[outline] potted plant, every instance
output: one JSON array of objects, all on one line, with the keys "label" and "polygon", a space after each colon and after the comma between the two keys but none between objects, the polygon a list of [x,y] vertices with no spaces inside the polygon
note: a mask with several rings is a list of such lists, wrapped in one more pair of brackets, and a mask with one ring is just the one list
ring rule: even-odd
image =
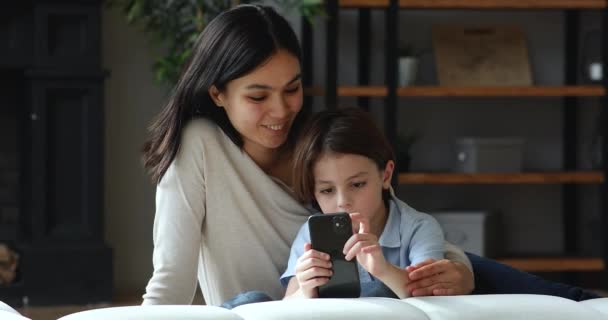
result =
[{"label": "potted plant", "polygon": [[[241,3],[254,3],[254,0],[175,0],[171,1],[163,0],[106,0],[106,5],[119,8],[125,15],[129,24],[136,24],[143,28],[144,32],[151,36],[157,44],[166,49],[165,54],[156,60],[153,67],[157,82],[171,85],[177,82],[183,64],[189,59],[194,44],[199,34],[203,30],[207,23],[221,12]],[[324,15],[323,2],[319,0],[273,0],[266,3],[279,9],[284,15],[296,11],[310,21],[316,16]]]},{"label": "potted plant", "polygon": [[401,47],[399,51],[398,66],[398,83],[401,87],[413,85],[416,80],[419,62],[419,54],[412,45],[406,45]]},{"label": "potted plant", "polygon": [[406,134],[399,134],[397,137],[397,145],[395,146],[396,160],[398,168],[400,172],[405,172],[409,171],[412,157],[411,154],[411,149],[412,147],[418,139],[419,135],[415,133],[408,133]]}]

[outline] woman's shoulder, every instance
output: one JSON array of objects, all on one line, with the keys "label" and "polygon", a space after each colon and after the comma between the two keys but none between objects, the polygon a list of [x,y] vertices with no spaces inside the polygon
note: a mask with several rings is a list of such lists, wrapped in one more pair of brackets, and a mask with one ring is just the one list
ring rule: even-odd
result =
[{"label": "woman's shoulder", "polygon": [[188,121],[188,122],[184,127],[182,135],[184,139],[200,137],[202,136],[204,137],[210,135],[217,135],[221,134],[221,130],[217,124],[210,120],[205,118],[195,118]]},{"label": "woman's shoulder", "polygon": [[181,134],[181,144],[187,148],[193,148],[197,149],[204,148],[208,148],[214,145],[226,143],[230,139],[224,139],[225,137],[219,126],[209,119],[201,118],[196,118],[188,121],[188,122],[184,127]]}]

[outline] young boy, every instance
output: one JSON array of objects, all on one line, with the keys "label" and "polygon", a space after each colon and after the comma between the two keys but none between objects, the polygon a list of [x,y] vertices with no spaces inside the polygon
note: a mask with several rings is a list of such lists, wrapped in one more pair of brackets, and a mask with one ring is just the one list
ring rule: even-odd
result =
[{"label": "young boy", "polygon": [[[357,109],[344,109],[336,111],[327,111],[316,114],[304,130],[297,144],[294,156],[294,191],[299,199],[324,213],[348,212],[353,222],[353,235],[345,244],[343,252],[348,261],[356,257],[358,263],[361,286],[361,296],[397,297],[402,298],[409,296],[406,287],[409,281],[407,267],[431,259],[439,260],[444,258],[444,239],[442,230],[434,218],[426,214],[418,212],[391,194],[390,183],[395,166],[392,148],[368,114]],[[308,225],[304,224],[293,242],[287,269],[281,277],[282,284],[287,286],[285,298],[300,297],[317,298],[317,287],[327,283],[333,274],[328,254],[311,249]]]}]

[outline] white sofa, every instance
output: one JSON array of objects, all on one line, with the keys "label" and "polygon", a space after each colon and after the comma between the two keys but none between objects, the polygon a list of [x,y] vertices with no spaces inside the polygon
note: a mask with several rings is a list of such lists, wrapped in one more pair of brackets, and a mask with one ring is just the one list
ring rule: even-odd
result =
[{"label": "white sofa", "polygon": [[[191,320],[199,319],[204,320],[212,319],[219,320],[315,320],[319,319],[388,320],[396,319],[419,320],[473,320],[477,319],[508,320],[516,319],[537,320],[570,320],[574,319],[587,320],[608,320],[608,298],[595,299],[582,302],[576,302],[557,297],[538,295],[519,295],[477,295],[442,297],[429,297],[409,298],[401,300],[382,298],[296,300],[266,302],[244,305],[231,310],[208,306],[137,306],[104,308],[79,312],[60,318],[59,320]],[[11,309],[6,311],[0,306],[0,320],[26,320]]]},{"label": "white sofa", "polygon": [[15,310],[6,304],[0,301],[0,319],[3,320],[28,320],[28,318],[22,316]]}]

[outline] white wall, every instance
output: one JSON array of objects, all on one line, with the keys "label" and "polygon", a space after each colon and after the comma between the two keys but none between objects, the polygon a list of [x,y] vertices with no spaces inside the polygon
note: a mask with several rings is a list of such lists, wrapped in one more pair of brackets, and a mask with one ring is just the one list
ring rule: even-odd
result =
[{"label": "white wall", "polygon": [[102,17],[103,49],[103,67],[111,72],[105,84],[105,107],[106,111],[105,146],[105,237],[108,243],[114,250],[114,284],[116,296],[141,296],[152,271],[152,226],[154,214],[154,186],[145,175],[140,162],[140,149],[146,137],[146,128],[155,114],[159,111],[165,100],[163,89],[154,83],[151,67],[156,52],[139,30],[126,24],[124,16],[116,10],[104,9]]}]

